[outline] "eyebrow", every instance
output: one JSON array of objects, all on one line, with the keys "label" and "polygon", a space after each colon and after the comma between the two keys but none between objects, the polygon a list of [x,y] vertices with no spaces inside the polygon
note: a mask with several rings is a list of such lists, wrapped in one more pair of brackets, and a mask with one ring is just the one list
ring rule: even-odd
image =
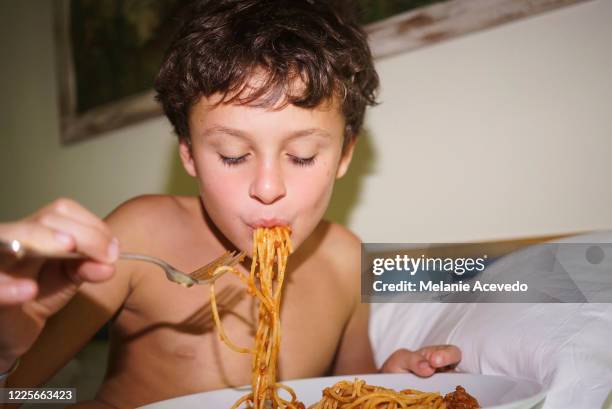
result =
[{"label": "eyebrow", "polygon": [[[215,125],[203,131],[202,134],[203,137],[218,133],[225,134],[237,137],[244,139],[248,139],[249,134],[241,130],[227,127],[220,125]],[[332,136],[325,130],[321,128],[309,128],[291,132],[289,135],[290,138],[295,138],[303,136],[316,135],[322,136],[328,138]]]}]

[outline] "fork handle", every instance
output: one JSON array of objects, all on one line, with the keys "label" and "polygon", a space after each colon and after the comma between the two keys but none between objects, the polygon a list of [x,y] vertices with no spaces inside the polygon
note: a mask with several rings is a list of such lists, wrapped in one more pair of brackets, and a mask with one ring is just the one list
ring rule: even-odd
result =
[{"label": "fork handle", "polygon": [[79,253],[63,251],[57,252],[46,252],[37,250],[24,246],[17,240],[13,240],[9,242],[0,239],[0,252],[4,254],[9,254],[14,256],[17,258],[40,258],[63,259],[77,259],[88,258],[84,255]]},{"label": "fork handle", "polygon": [[[89,258],[88,256],[80,253],[67,251],[47,252],[37,250],[23,246],[20,242],[15,240],[8,242],[0,240],[0,252],[6,254],[10,254],[18,258],[38,258],[61,259],[85,259]],[[152,261],[161,264],[167,264],[164,262],[156,258],[134,253],[120,253],[119,257],[120,259],[133,260]]]}]

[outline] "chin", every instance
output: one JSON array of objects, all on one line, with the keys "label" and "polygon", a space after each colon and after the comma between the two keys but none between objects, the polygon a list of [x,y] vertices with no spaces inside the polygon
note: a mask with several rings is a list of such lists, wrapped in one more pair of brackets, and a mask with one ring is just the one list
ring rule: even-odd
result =
[{"label": "chin", "polygon": [[238,251],[243,251],[248,255],[246,256],[251,257],[253,252],[252,243],[252,234],[244,234],[239,236],[236,240],[231,240],[232,244],[235,246]]}]

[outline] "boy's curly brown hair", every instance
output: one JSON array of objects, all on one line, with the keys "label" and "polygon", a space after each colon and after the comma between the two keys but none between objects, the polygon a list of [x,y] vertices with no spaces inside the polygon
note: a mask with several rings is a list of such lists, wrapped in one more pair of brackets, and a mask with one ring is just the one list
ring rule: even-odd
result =
[{"label": "boy's curly brown hair", "polygon": [[[333,97],[337,98],[346,122],[344,141],[357,136],[361,128],[366,106],[376,104],[375,95],[379,82],[365,34],[355,22],[340,15],[327,0],[208,0],[193,4],[182,27],[167,53],[155,82],[156,97],[179,137],[189,142],[188,116],[191,108],[202,96],[208,97],[217,93],[223,95],[221,102],[246,104],[263,107],[294,105],[299,107],[312,108]],[[254,90],[249,80],[261,72],[263,77]]]}]

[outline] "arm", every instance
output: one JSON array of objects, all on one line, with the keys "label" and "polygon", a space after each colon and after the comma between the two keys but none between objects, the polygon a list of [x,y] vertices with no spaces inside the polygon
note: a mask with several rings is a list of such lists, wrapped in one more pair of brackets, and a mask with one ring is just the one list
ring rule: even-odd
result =
[{"label": "arm", "polygon": [[344,331],[335,359],[332,370],[334,375],[351,374],[360,374],[377,372],[369,339],[368,332],[369,305],[358,303]]},{"label": "arm", "polygon": [[333,375],[373,373],[379,371],[386,373],[412,373],[424,377],[430,376],[437,372],[453,369],[461,360],[461,351],[454,345],[443,345],[427,346],[415,351],[400,349],[391,354],[379,370],[377,369],[374,361],[372,348],[369,340],[368,331],[369,304],[360,304],[353,315],[343,335],[339,349],[337,353],[333,368]]},{"label": "arm", "polygon": [[119,266],[115,277],[106,283],[90,286],[95,288],[82,288],[68,304],[59,312],[49,319],[43,331],[34,344],[21,359],[20,367],[9,377],[7,387],[35,387],[43,384],[68,362],[76,353],[84,347],[95,334],[115,313],[119,308],[127,295],[127,284],[125,278],[130,276]]},{"label": "arm", "polygon": [[[22,356],[19,368],[8,378],[7,387],[31,387],[43,384],[68,362],[79,350],[83,348],[95,333],[118,312],[129,295],[131,272],[128,268],[131,264],[118,262],[115,266],[116,272],[109,281],[82,284],[78,291],[65,307],[48,319],[42,332],[28,351]],[[133,214],[138,211],[135,205],[129,202],[119,208],[106,219],[107,225],[123,246],[130,246],[137,239],[132,225]]]},{"label": "arm", "polygon": [[[372,373],[377,371],[369,338],[368,330],[369,316],[369,304],[361,303],[361,240],[356,236],[344,228],[339,228],[335,225],[338,229],[333,241],[326,243],[331,250],[329,257],[334,268],[339,274],[339,278],[343,285],[340,295],[346,298],[348,307],[347,309],[348,315],[332,367],[332,373],[336,375],[346,374]],[[339,253],[343,257],[338,257]]]},{"label": "arm", "polygon": [[391,354],[379,370],[377,370],[369,337],[368,325],[369,321],[369,304],[361,303],[360,249],[360,242],[354,235],[345,233],[343,239],[334,242],[348,244],[339,248],[335,246],[331,260],[338,260],[337,254],[345,255],[336,266],[342,273],[342,282],[347,284],[350,292],[349,296],[353,306],[352,312],[343,332],[332,368],[333,375],[381,372],[411,372],[421,376],[430,376],[436,372],[454,368],[461,359],[461,352],[457,347],[450,345],[444,345],[428,346],[415,351],[400,349]]},{"label": "arm", "polygon": [[[346,298],[351,312],[344,329],[332,366],[332,373],[336,375],[368,373],[377,372],[368,332],[369,314],[369,304],[361,303],[361,241],[354,235],[345,229],[332,225],[335,230],[333,236],[334,240],[326,242],[326,247],[330,249],[329,260],[335,271],[339,272],[340,279],[347,291]],[[450,369],[461,360],[461,352],[457,347],[450,345],[427,346],[416,351],[400,349],[391,354],[380,369],[381,372],[412,372],[420,376],[430,376],[437,371]],[[337,257],[340,253],[343,257]]]}]

